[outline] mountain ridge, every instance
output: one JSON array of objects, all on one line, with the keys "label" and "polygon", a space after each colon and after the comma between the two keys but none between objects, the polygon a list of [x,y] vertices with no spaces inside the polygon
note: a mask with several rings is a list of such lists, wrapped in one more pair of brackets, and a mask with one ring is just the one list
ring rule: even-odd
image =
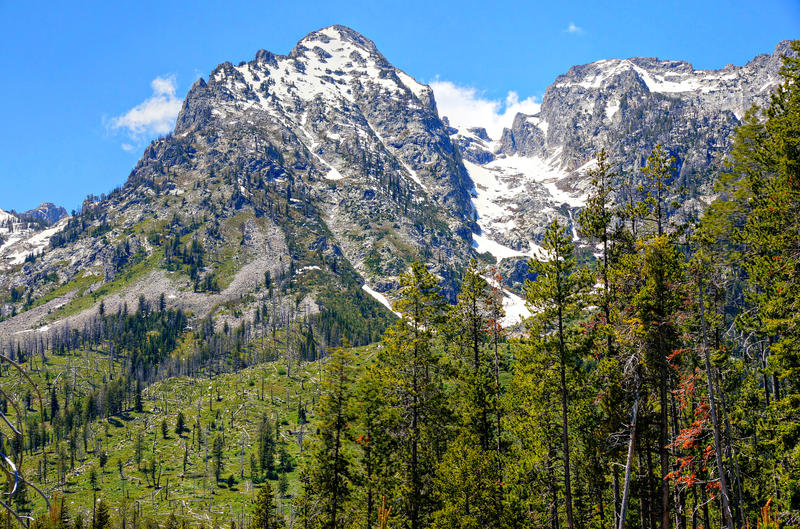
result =
[{"label": "mountain ridge", "polygon": [[[260,50],[250,62],[224,62],[193,84],[183,103],[173,133],[148,145],[124,185],[105,197],[85,202],[80,214],[37,234],[43,254],[31,262],[19,262],[20,255],[0,246],[0,292],[20,291],[0,302],[0,336],[91,313],[103,299],[109,310],[133,303],[142,291],[188,309],[197,317],[212,315],[233,324],[251,316],[265,303],[299,299],[306,315],[326,310],[324,298],[341,291],[378,311],[385,310],[386,298],[398,286],[397,277],[415,259],[428,261],[441,279],[447,298],[454,299],[460,274],[471,258],[488,265],[499,263],[510,289],[505,306],[517,315],[521,300],[511,295],[528,273],[524,261],[536,252],[545,225],[556,215],[580,242],[574,221],[585,197],[592,154],[604,145],[622,162],[622,177],[634,179],[650,147],[660,141],[678,158],[679,176],[693,191],[682,212],[687,216],[702,211],[710,196],[710,184],[739,121],[728,98],[739,97],[737,104],[764,101],[750,86],[767,86],[777,78],[777,53],[758,56],[743,67],[726,67],[715,84],[694,78],[696,71],[688,63],[644,58],[613,59],[570,68],[548,88],[538,115],[517,114],[512,127],[493,140],[480,127],[460,132],[440,116],[432,89],[390,64],[371,40],[344,26],[328,26],[304,36],[286,56]],[[649,90],[647,80],[674,89],[680,79],[693,81],[694,91],[662,93]],[[280,278],[280,296],[269,290],[264,277]]]},{"label": "mountain ridge", "polygon": [[[648,153],[660,142],[675,158],[680,184],[690,191],[680,212],[683,219],[698,215],[713,198],[712,183],[730,149],[733,131],[740,123],[745,110],[753,104],[765,106],[779,79],[780,57],[790,51],[789,41],[782,41],[771,55],[759,55],[743,66],[728,66],[719,70],[696,70],[687,62],[651,58],[609,59],[572,67],[547,88],[537,115],[517,114],[511,128],[505,128],[500,138],[482,138],[468,131],[456,131],[452,136],[463,152],[473,178],[478,184],[477,202],[483,234],[508,249],[497,254],[531,255],[550,218],[555,214],[574,231],[576,214],[585,199],[588,181],[584,173],[592,167],[594,154],[604,147],[618,164],[622,178],[636,181]],[[520,181],[527,181],[532,190],[520,188]]]}]

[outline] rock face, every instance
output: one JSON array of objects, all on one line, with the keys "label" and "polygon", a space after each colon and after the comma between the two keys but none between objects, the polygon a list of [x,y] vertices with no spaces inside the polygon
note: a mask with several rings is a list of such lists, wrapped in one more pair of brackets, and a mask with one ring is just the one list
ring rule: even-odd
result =
[{"label": "rock face", "polygon": [[517,114],[511,127],[493,142],[470,131],[458,131],[453,137],[463,152],[470,175],[476,184],[474,201],[479,215],[478,222],[485,236],[508,247],[507,253],[530,254],[553,215],[572,226],[572,219],[585,201],[588,182],[586,171],[592,167],[594,154],[604,148],[617,164],[621,183],[637,184],[649,153],[659,142],[676,160],[677,184],[688,191],[680,215],[698,214],[713,197],[711,184],[731,146],[733,130],[740,124],[746,110],[753,105],[766,106],[773,89],[778,85],[781,57],[791,51],[788,42],[781,42],[772,55],[760,55],[742,67],[728,66],[721,70],[695,70],[688,62],[659,60],[655,58],[610,59],[573,67],[546,89],[539,112],[534,115]]},{"label": "rock face", "polygon": [[[190,88],[172,134],[149,145],[124,186],[99,200],[84,203],[80,216],[62,221],[45,255],[34,262],[6,261],[7,275],[0,276],[0,291],[16,288],[32,294],[33,306],[58,287],[69,294],[58,302],[71,308],[80,297],[114,288],[114,296],[106,295],[106,311],[125,302],[134,303],[139,292],[156,298],[161,292],[198,316],[220,312],[220,304],[239,304],[236,313],[247,315],[265,300],[265,276],[279,279],[286,298],[308,296],[313,301],[332,289],[351,290],[354,283],[358,294],[382,299],[380,292],[396,288],[398,276],[416,259],[431,263],[449,297],[454,300],[458,276],[473,254],[471,234],[476,228],[470,193],[472,185],[447,126],[440,120],[431,89],[392,66],[370,41],[347,27],[332,26],[307,35],[286,57],[261,50],[251,62],[224,63]],[[182,265],[188,247],[196,243],[203,255],[202,266]],[[17,329],[10,320],[0,323],[0,334]],[[56,276],[47,284],[36,278]]]},{"label": "rock face", "polygon": [[65,208],[49,202],[41,203],[38,207],[19,214],[21,218],[41,221],[43,223],[48,226],[52,225],[69,215]]},{"label": "rock face", "polygon": [[[177,122],[174,136],[182,143],[190,138],[199,155],[191,164],[211,170],[233,170],[242,175],[274,182],[289,177],[313,196],[348,259],[364,274],[394,275],[408,264],[397,245],[376,244],[362,233],[352,234],[352,227],[382,221],[401,224],[392,231],[412,246],[441,248],[448,255],[467,251],[472,215],[469,193],[469,178],[437,112],[431,90],[389,64],[370,41],[347,27],[333,26],[308,35],[285,57],[261,50],[252,61],[235,67],[226,62],[212,72],[207,83],[199,80],[190,91]],[[361,265],[371,252],[380,254],[380,260],[371,267]],[[218,157],[221,142],[230,147],[228,156]],[[141,164],[134,173],[134,178],[149,168]]]},{"label": "rock face", "polygon": [[[348,28],[335,25],[309,34],[286,56],[260,50],[250,62],[222,64],[192,86],[177,119],[174,133],[149,145],[124,185],[109,195],[88,200],[74,218],[49,203],[22,215],[0,213],[0,320],[0,337],[63,318],[89,314],[102,299],[107,310],[134,305],[139,295],[164,298],[200,317],[211,314],[234,323],[275,301],[274,286],[293,314],[323,310],[333,294],[344,291],[355,306],[373,297],[377,311],[413,259],[429,262],[453,300],[460,275],[469,260],[500,261],[512,288],[526,276],[525,258],[535,252],[546,224],[556,215],[570,224],[584,202],[593,153],[603,147],[620,162],[621,178],[634,183],[650,149],[660,141],[678,160],[680,182],[692,192],[684,209],[700,209],[710,198],[709,182],[731,144],[731,133],[751,103],[763,104],[778,81],[779,56],[789,50],[783,42],[772,56],[760,56],[743,67],[728,67],[719,71],[694,71],[689,63],[641,58],[602,61],[572,68],[547,89],[538,115],[519,115],[500,138],[490,138],[484,129],[455,130],[438,113],[432,90],[390,64],[370,40]],[[521,300],[509,294],[509,308],[522,315]]]}]

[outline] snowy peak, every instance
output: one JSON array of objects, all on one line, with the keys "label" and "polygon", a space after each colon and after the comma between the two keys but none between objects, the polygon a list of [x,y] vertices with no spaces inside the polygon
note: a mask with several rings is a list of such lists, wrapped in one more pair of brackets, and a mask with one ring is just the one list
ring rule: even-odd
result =
[{"label": "snowy peak", "polygon": [[[353,166],[346,161],[353,150],[367,149],[382,154],[389,171],[396,171],[411,185],[428,192],[442,191],[436,195],[449,202],[462,218],[468,217],[469,204],[466,193],[452,189],[453,185],[459,187],[466,174],[455,159],[455,151],[436,112],[432,90],[390,64],[369,39],[344,26],[330,26],[314,32],[302,39],[288,55],[282,57],[260,49],[253,61],[235,66],[228,62],[219,65],[209,76],[208,82],[198,81],[189,92],[177,120],[175,134],[179,136],[214,125],[279,128],[282,135],[290,135],[304,146],[310,163],[328,180],[334,181],[353,175]],[[422,170],[432,179],[438,179],[455,169],[457,173],[451,182],[425,182]]]},{"label": "snowy peak", "polygon": [[633,132],[649,140],[656,139],[669,146],[680,140],[681,133],[670,129],[686,120],[696,121],[696,126],[707,128],[718,140],[728,136],[728,129],[735,127],[749,106],[768,104],[770,92],[778,85],[782,56],[791,51],[788,41],[779,44],[773,54],[758,56],[743,66],[728,65],[720,70],[697,70],[688,62],[645,57],[600,60],[589,64],[574,66],[558,77],[546,90],[539,113],[533,116],[518,115],[511,129],[505,130],[500,143],[500,152],[528,156],[549,156],[555,149],[563,147],[563,165],[572,170],[586,163],[594,151],[602,147],[611,148],[617,143],[630,140],[626,136]]},{"label": "snowy peak", "polygon": [[647,92],[672,95],[693,95],[703,98],[715,99],[717,95],[743,94],[745,98],[736,98],[730,109],[739,117],[743,114],[742,102],[768,91],[777,85],[782,56],[791,51],[788,40],[779,44],[772,55],[761,54],[743,66],[728,65],[724,68],[716,70],[697,70],[687,61],[663,60],[653,57],[635,57],[627,59],[608,59],[573,67],[565,74],[559,76],[547,91],[545,98],[551,93],[573,88],[593,91],[610,90],[623,86],[630,88],[631,83],[623,81],[633,75]]},{"label": "snowy peak", "polygon": [[[416,97],[428,107],[432,104],[432,91],[403,72],[393,67],[378,50],[373,42],[350,28],[336,25],[324,28],[314,32],[303,38],[287,56],[277,55],[261,49],[253,61],[235,66],[228,62],[220,64],[209,76],[208,86],[225,93],[229,101],[251,102],[264,107],[278,107],[291,108],[298,101],[307,102],[319,99],[340,105],[357,102],[367,91],[367,85],[374,85],[381,91],[401,98],[405,92]],[[204,88],[204,84],[196,84],[198,89]]]},{"label": "snowy peak", "polygon": [[730,148],[734,131],[746,110],[754,104],[764,107],[769,101],[770,94],[780,81],[781,58],[792,50],[788,41],[779,44],[773,54],[758,56],[743,66],[730,65],[718,70],[697,70],[688,62],[645,57],[602,60],[572,67],[547,88],[539,112],[534,115],[517,114],[512,125],[493,146],[469,131],[454,131],[453,140],[460,148],[474,184],[473,200],[481,233],[475,240],[478,251],[487,250],[499,259],[517,254],[529,255],[553,217],[558,217],[578,237],[574,220],[586,197],[589,185],[587,174],[596,152],[605,149],[623,178],[635,181],[641,177],[641,165],[656,144],[662,144],[675,159],[679,186],[691,191],[682,200],[681,216],[698,215],[713,197],[712,182]]},{"label": "snowy peak", "polygon": [[304,50],[312,50],[318,48],[331,55],[343,55],[349,57],[353,51],[363,52],[369,55],[375,55],[385,60],[373,42],[353,29],[340,25],[332,25],[313,32],[300,40],[294,50],[290,53],[290,57],[298,55]]},{"label": "snowy peak", "polygon": [[[214,184],[211,174],[225,174],[235,193],[230,202],[237,210],[254,202],[263,214],[262,188],[280,188],[291,204],[301,203],[300,192],[305,198],[306,212],[316,208],[348,260],[375,285],[389,284],[397,271],[405,269],[405,255],[430,247],[432,239],[450,255],[471,253],[469,236],[474,226],[474,212],[469,195],[470,183],[459,153],[437,113],[432,90],[390,64],[369,39],[344,26],[330,26],[307,35],[286,56],[260,50],[250,62],[219,64],[205,80],[195,82],[184,102],[172,136],[148,147],[129,181],[129,189],[162,177],[162,167],[171,167],[171,173],[190,175],[175,185],[184,189]],[[416,224],[405,217],[421,218]],[[248,188],[256,181],[260,189]]]},{"label": "snowy peak", "polygon": [[24,219],[37,220],[42,222],[49,226],[68,216],[68,212],[65,208],[46,201],[35,208],[20,214],[20,217]]}]

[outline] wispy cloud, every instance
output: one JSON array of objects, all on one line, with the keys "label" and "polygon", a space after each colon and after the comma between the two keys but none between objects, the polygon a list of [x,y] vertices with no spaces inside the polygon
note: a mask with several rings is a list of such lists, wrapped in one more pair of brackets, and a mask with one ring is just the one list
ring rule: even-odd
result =
[{"label": "wispy cloud", "polygon": [[568,26],[564,31],[565,32],[571,34],[583,34],[584,32],[583,28],[579,27],[575,23],[571,21]]},{"label": "wispy cloud", "polygon": [[495,140],[500,138],[503,128],[510,128],[517,113],[534,114],[539,111],[540,105],[533,96],[521,100],[516,92],[510,90],[503,101],[484,97],[483,93],[473,87],[460,86],[448,81],[437,80],[430,83],[434,93],[440,116],[446,116],[453,126],[462,128],[469,127],[484,127],[491,138]]},{"label": "wispy cloud", "polygon": [[[111,129],[125,132],[133,143],[140,143],[153,136],[169,133],[174,126],[175,120],[181,108],[182,100],[176,97],[177,84],[174,76],[156,77],[150,84],[153,91],[151,96],[122,115],[110,119],[109,124]],[[131,143],[127,142],[121,145],[123,149],[130,152],[135,148]]]}]

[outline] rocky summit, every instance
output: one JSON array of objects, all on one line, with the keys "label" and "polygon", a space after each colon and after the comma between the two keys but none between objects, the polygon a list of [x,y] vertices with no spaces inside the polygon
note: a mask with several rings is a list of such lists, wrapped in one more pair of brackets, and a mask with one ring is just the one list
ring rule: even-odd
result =
[{"label": "rocky summit", "polygon": [[307,35],[285,56],[261,50],[248,62],[222,64],[194,84],[187,95],[172,134],[150,143],[124,184],[106,196],[90,196],[74,217],[48,203],[24,214],[0,212],[0,337],[52,329],[65,322],[78,324],[98,311],[126,310],[144,297],[182,308],[198,320],[213,315],[218,324],[239,322],[270,305],[278,320],[335,310],[342,326],[359,319],[392,318],[388,308],[400,276],[415,259],[427,262],[439,277],[447,297],[454,301],[461,275],[472,258],[487,264],[499,263],[508,280],[505,305],[512,321],[524,314],[518,288],[526,273],[525,259],[536,252],[546,225],[556,215],[568,223],[576,241],[582,239],[573,222],[585,200],[594,153],[603,148],[619,163],[619,183],[635,184],[648,152],[659,142],[676,158],[678,178],[688,193],[680,213],[688,217],[702,210],[713,196],[712,184],[731,145],[733,131],[751,105],[765,105],[779,80],[780,57],[789,51],[787,42],[741,67],[730,66],[718,71],[694,70],[689,63],[651,58],[611,59],[571,68],[547,89],[537,115],[517,114],[512,127],[493,139],[483,129],[455,130],[438,111],[432,89],[392,65],[369,39],[346,27],[331,26]]},{"label": "rocky summit", "polygon": [[699,213],[714,197],[712,185],[731,146],[733,132],[751,106],[768,106],[772,91],[778,85],[781,57],[791,52],[789,42],[779,43],[772,55],[759,55],[743,67],[729,65],[721,70],[695,70],[690,63],[652,58],[611,59],[573,67],[546,89],[539,113],[533,115],[517,114],[511,129],[506,129],[500,138],[490,138],[481,130],[455,131],[453,138],[460,149],[475,187],[474,202],[484,239],[501,243],[506,249],[493,248],[497,256],[531,255],[545,227],[555,214],[573,228],[575,215],[585,201],[589,180],[585,175],[594,162],[594,154],[604,148],[619,165],[620,180],[616,184],[635,188],[649,152],[660,143],[675,157],[679,184],[689,193],[683,198],[682,213],[686,216]]}]

